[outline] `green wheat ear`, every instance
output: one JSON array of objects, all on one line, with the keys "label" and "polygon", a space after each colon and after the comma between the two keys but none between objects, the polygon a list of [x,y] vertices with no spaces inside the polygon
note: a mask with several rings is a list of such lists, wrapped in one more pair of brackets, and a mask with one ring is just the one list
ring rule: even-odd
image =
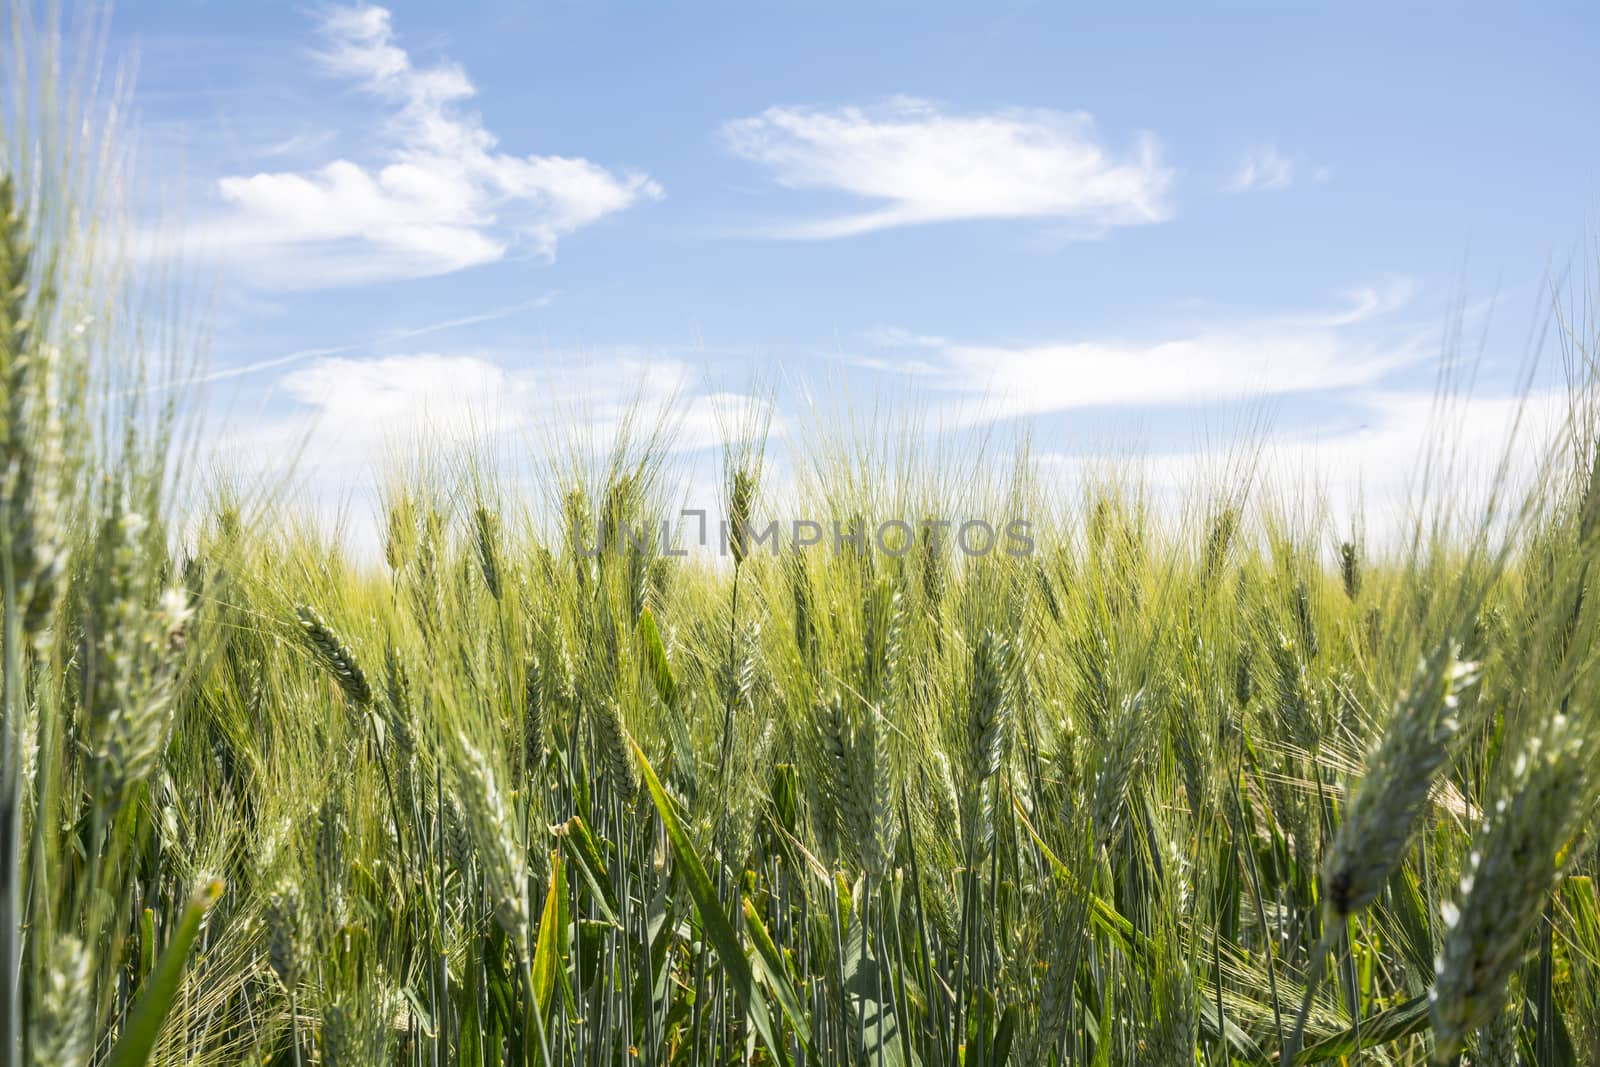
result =
[{"label": "green wheat ear", "polygon": [[729,549],[736,565],[743,563],[748,548],[751,512],[757,487],[756,476],[753,470],[748,467],[741,467],[732,474],[729,490]]},{"label": "green wheat ear", "polygon": [[63,474],[67,465],[60,391],[61,359],[57,347],[41,336],[40,323],[52,314],[55,295],[49,285],[36,280],[27,223],[10,175],[0,173],[0,487],[15,603],[21,606],[24,639],[40,642],[54,609],[66,560],[62,542]]},{"label": "green wheat ear", "polygon": [[269,895],[264,916],[268,937],[268,965],[287,989],[295,987],[301,969],[300,946],[300,912],[298,892],[291,884]]},{"label": "green wheat ear", "polygon": [[79,939],[63,935],[51,949],[52,964],[46,986],[41,992],[37,1016],[32,1022],[33,1045],[33,1062],[41,1067],[49,1065],[88,1063],[94,1037],[91,1014],[83,1007],[93,995],[92,956]]},{"label": "green wheat ear", "polygon": [[526,889],[531,863],[534,877],[542,878],[545,854],[541,847],[525,848],[521,842],[508,798],[500,787],[500,775],[484,749],[459,732],[448,747],[451,778],[471,849],[480,869],[493,909],[494,919],[515,946],[527,945],[530,926]]},{"label": "green wheat ear", "polygon": [[473,520],[474,548],[476,548],[481,572],[487,589],[495,600],[501,600],[503,567],[501,559],[499,520],[486,506],[480,505],[474,509]]},{"label": "green wheat ear", "polygon": [[630,802],[637,796],[640,785],[638,773],[620,708],[615,700],[605,698],[594,711],[593,722],[609,785],[623,801]]},{"label": "green wheat ear", "polygon": [[1437,1063],[1451,1063],[1473,1032],[1491,1023],[1504,1007],[1508,982],[1528,952],[1529,935],[1539,921],[1562,869],[1571,861],[1570,840],[1586,818],[1595,790],[1584,728],[1564,715],[1555,715],[1515,756],[1496,802],[1474,835],[1456,900],[1443,906],[1445,932],[1437,959],[1430,1007]]},{"label": "green wheat ear", "polygon": [[371,703],[372,692],[365,674],[353,654],[326,620],[311,607],[302,604],[295,608],[301,630],[320,661],[333,675],[340,688],[352,702],[363,708]]},{"label": "green wheat ear", "polygon": [[1439,773],[1452,751],[1452,744],[1463,726],[1457,717],[1461,697],[1477,680],[1476,666],[1458,661],[1456,646],[1446,641],[1420,665],[1386,729],[1367,758],[1364,774],[1354,789],[1322,869],[1327,905],[1338,919],[1363,911],[1380,896],[1400,863]]},{"label": "green wheat ear", "polygon": [[1362,562],[1359,548],[1354,542],[1346,541],[1340,545],[1340,570],[1343,587],[1347,597],[1352,603],[1360,598],[1363,577],[1362,572]]},{"label": "green wheat ear", "polygon": [[967,754],[969,769],[975,781],[980,784],[999,772],[1011,718],[1011,707],[1006,698],[1002,672],[1006,655],[1006,642],[991,630],[984,630],[973,650],[967,717]]}]

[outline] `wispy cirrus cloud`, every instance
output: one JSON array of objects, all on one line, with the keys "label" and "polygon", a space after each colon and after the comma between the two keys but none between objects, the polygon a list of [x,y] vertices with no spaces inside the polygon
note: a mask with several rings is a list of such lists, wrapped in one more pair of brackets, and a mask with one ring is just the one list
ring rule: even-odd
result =
[{"label": "wispy cirrus cloud", "polygon": [[474,312],[412,326],[401,327],[361,340],[296,349],[249,362],[204,369],[192,376],[161,387],[185,387],[253,377],[265,372],[332,356],[342,356],[436,334],[498,321],[548,306],[555,298],[554,292],[530,299],[484,311]]},{"label": "wispy cirrus cloud", "polygon": [[1331,175],[1327,167],[1308,167],[1302,162],[1283,154],[1273,145],[1259,145],[1246,151],[1224,188],[1226,192],[1237,193],[1286,189],[1296,182],[1307,178],[1316,182],[1326,182]]},{"label": "wispy cirrus cloud", "polygon": [[864,332],[863,337],[872,347],[891,349],[924,348],[942,348],[946,343],[945,338],[935,335],[919,334],[896,326],[875,326]]},{"label": "wispy cirrus cloud", "polygon": [[[1422,364],[1436,355],[1432,332],[1396,320],[1393,314],[1409,300],[1413,287],[1403,279],[1345,293],[1339,306],[1311,312],[1262,316],[1221,316],[1154,337],[1069,337],[1014,343],[979,342],[922,337],[908,331],[881,329],[873,336],[880,346],[916,351],[917,379],[955,399],[968,417],[1025,417],[1092,408],[1180,408],[1373,386],[1399,371]],[[900,360],[863,360],[861,365],[894,370]]]},{"label": "wispy cirrus cloud", "polygon": [[736,155],[769,168],[781,186],[837,193],[874,204],[863,210],[771,225],[766,231],[775,236],[802,239],[842,238],[893,227],[978,219],[1029,219],[1062,221],[1093,230],[1160,222],[1170,217],[1171,175],[1153,135],[1140,134],[1132,150],[1120,155],[1105,146],[1089,114],[1039,109],[1012,109],[984,112],[952,112],[926,100],[903,97],[875,107],[772,107],[754,116],[729,121],[720,128],[724,144]]},{"label": "wispy cirrus cloud", "polygon": [[519,246],[543,258],[553,258],[560,240],[604,218],[663,195],[660,185],[641,171],[614,170],[580,157],[502,153],[496,137],[466,105],[477,93],[465,70],[449,60],[421,66],[396,42],[389,11],[379,6],[332,9],[319,21],[316,59],[324,74],[353,83],[385,107],[379,158],[367,163],[339,157],[315,168],[228,175],[216,184],[217,203],[195,228],[184,253],[229,258],[247,279],[276,288],[301,288],[436,275],[500,260]]}]

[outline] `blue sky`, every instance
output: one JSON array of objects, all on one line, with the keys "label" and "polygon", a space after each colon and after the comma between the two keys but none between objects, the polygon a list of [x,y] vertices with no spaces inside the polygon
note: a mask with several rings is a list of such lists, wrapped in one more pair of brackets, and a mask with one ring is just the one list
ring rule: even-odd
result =
[{"label": "blue sky", "polygon": [[715,439],[710,397],[746,388],[756,367],[778,385],[780,431],[809,387],[847,380],[854,395],[885,389],[949,422],[1030,422],[1045,453],[1066,460],[1131,431],[1158,457],[1193,456],[1197,429],[1267,413],[1271,446],[1347,493],[1416,442],[1446,329],[1457,314],[1485,360],[1478,389],[1484,419],[1499,414],[1555,277],[1582,263],[1592,228],[1600,145],[1592,135],[1600,18],[1593,6],[1347,5],[1179,7],[1016,4],[394,4],[383,7],[124,1],[111,16],[112,51],[136,57],[141,175],[164,206],[159,232],[209,294],[211,396],[248,455],[300,434],[335,435],[352,474],[402,425],[431,420],[474,434],[514,433],[563,406],[603,415],[641,384],[647,397],[682,389],[690,448]]}]

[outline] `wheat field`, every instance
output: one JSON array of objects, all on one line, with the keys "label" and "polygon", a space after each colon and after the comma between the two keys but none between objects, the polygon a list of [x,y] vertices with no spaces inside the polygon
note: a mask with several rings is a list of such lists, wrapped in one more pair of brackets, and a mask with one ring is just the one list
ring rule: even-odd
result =
[{"label": "wheat field", "polygon": [[[436,450],[399,464],[376,484],[382,552],[356,553],[272,492],[198,467],[178,391],[148,387],[173,370],[150,335],[122,321],[82,229],[81,175],[12,152],[0,191],[0,552],[4,621],[3,745],[0,749],[0,1065],[819,1064],[1600,1064],[1599,669],[1590,567],[1600,549],[1600,443],[1592,329],[1559,331],[1571,392],[1561,433],[1515,446],[1538,470],[1470,495],[1442,452],[1403,532],[1379,544],[1331,523],[1312,486],[1270,488],[1242,461],[1177,506],[1149,499],[1135,473],[1096,477],[1072,494],[1042,480],[1026,454],[981,468],[895,462],[836,438],[787,461],[808,475],[780,489],[759,409],[731,420],[723,459],[722,531],[686,557],[646,535],[679,519],[669,417],[632,419],[603,447],[538,461],[532,478]],[[962,514],[1029,523],[1028,551],[968,553],[929,523]],[[801,514],[831,534],[806,548],[754,536]],[[833,529],[910,530],[890,546],[834,541]]]}]

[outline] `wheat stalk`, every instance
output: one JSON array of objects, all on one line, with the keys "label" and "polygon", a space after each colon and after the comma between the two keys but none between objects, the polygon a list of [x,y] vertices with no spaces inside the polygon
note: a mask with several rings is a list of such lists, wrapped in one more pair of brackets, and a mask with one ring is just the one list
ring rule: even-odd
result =
[{"label": "wheat stalk", "polygon": [[332,674],[343,692],[356,705],[364,707],[371,703],[372,692],[365,675],[354,655],[324,618],[308,605],[301,604],[295,608],[301,630],[319,659]]},{"label": "wheat stalk", "polygon": [[474,509],[473,518],[474,545],[476,549],[480,568],[486,587],[495,601],[501,600],[503,567],[501,561],[499,519],[486,506],[480,505]]},{"label": "wheat stalk", "polygon": [[[482,750],[459,732],[450,753],[454,790],[461,807],[467,836],[479,864],[493,905],[496,922],[519,950],[528,944],[529,920],[526,902],[527,852],[518,842],[514,820],[493,765]],[[542,859],[543,853],[535,848],[534,855]]]},{"label": "wheat stalk", "polygon": [[293,886],[289,885],[271,893],[268,898],[264,917],[268,935],[268,959],[270,968],[288,990],[294,990],[300,971],[299,896]]},{"label": "wheat stalk", "polygon": [[1348,599],[1353,603],[1359,599],[1363,580],[1361,555],[1357,545],[1349,540],[1340,544],[1340,571],[1343,588]]},{"label": "wheat stalk", "polygon": [[0,175],[0,490],[0,514],[10,555],[14,602],[22,608],[24,637],[37,642],[53,609],[66,556],[61,540],[61,479],[66,463],[58,390],[60,351],[45,339],[40,328],[53,311],[54,294],[47,283],[36,288],[27,225],[10,175]]},{"label": "wheat stalk", "polygon": [[1594,795],[1590,758],[1581,725],[1557,714],[1518,753],[1497,801],[1475,833],[1456,902],[1443,908],[1446,931],[1437,958],[1430,1010],[1435,1038],[1435,1063],[1450,1063],[1474,1031],[1490,1022],[1505,1004],[1507,982],[1527,952],[1529,935],[1543,911],[1564,862],[1563,851],[1589,812],[1586,800]]},{"label": "wheat stalk", "polygon": [[615,699],[607,698],[598,702],[592,720],[607,782],[616,795],[625,802],[631,802],[637,795],[640,785],[637,766],[633,756],[621,710]]},{"label": "wheat stalk", "polygon": [[991,630],[985,630],[973,648],[970,686],[966,722],[967,757],[969,771],[975,782],[982,784],[999,771],[1011,721],[1011,708],[1006,698],[1003,671],[1006,654],[1006,641]]},{"label": "wheat stalk", "polygon": [[1400,699],[1388,726],[1367,757],[1363,776],[1351,794],[1322,870],[1328,908],[1340,918],[1362,911],[1380,896],[1400,861],[1433,787],[1434,779],[1447,760],[1461,725],[1457,716],[1461,695],[1477,680],[1476,666],[1458,661],[1456,646],[1446,641],[1420,664],[1405,695]]}]

